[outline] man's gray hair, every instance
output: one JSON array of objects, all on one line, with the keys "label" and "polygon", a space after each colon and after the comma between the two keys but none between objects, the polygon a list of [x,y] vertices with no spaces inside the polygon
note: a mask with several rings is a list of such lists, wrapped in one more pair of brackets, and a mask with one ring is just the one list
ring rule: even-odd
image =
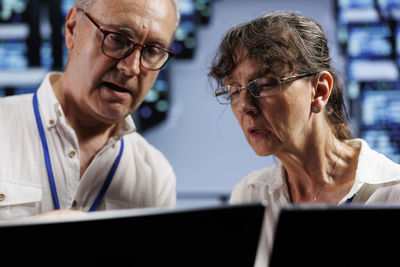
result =
[{"label": "man's gray hair", "polygon": [[[93,5],[96,0],[75,0],[75,6],[77,6],[79,8],[84,10],[85,11],[89,10],[89,8]],[[173,4],[176,16],[176,28],[178,27],[180,20],[179,4],[178,3],[179,0],[170,0],[172,3]]]}]

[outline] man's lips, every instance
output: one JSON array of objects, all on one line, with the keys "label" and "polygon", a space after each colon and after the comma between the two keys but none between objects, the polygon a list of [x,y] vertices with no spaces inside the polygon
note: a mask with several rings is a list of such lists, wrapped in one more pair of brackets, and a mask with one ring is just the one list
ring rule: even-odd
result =
[{"label": "man's lips", "polygon": [[115,91],[122,93],[127,93],[131,94],[131,91],[130,91],[126,89],[125,88],[113,83],[108,82],[104,82],[104,85],[109,88]]}]

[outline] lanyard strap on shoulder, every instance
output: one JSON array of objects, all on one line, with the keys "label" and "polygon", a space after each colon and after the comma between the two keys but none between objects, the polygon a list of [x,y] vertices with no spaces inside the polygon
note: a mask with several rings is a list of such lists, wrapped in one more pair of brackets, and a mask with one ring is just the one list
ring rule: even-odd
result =
[{"label": "lanyard strap on shoulder", "polygon": [[37,94],[35,93],[33,97],[33,104],[34,112],[38,129],[41,141],[46,166],[49,180],[51,188],[53,199],[56,209],[60,209],[60,206],[55,183],[54,178],[50,157],[48,146],[45,134],[39,110],[38,102],[37,98]]},{"label": "lanyard strap on shoulder", "polygon": [[[47,141],[45,134],[44,129],[39,110],[39,107],[36,92],[33,97],[33,104],[34,112],[39,133],[43,150],[47,172],[52,193],[53,199],[56,209],[60,209],[60,205],[53,173]],[[119,153],[113,164],[101,189],[90,208],[89,212],[95,211],[103,198],[114,176],[121,159],[123,153],[124,147],[124,141],[121,137],[121,144]]]},{"label": "lanyard strap on shoulder", "polygon": [[111,168],[107,177],[100,191],[91,207],[90,206],[89,212],[95,211],[97,208],[100,202],[104,196],[115,174],[117,168],[120,162],[124,148],[124,140],[125,139],[121,138],[121,145],[119,153]]}]

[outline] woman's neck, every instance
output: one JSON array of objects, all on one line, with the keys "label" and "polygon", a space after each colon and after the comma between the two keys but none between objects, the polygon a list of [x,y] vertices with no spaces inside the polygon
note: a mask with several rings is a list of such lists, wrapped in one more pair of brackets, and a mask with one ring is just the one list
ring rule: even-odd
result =
[{"label": "woman's neck", "polygon": [[292,201],[296,203],[317,201],[338,202],[350,188],[353,183],[359,155],[355,155],[356,151],[351,147],[335,138],[331,132],[321,134],[316,134],[306,139],[312,141],[296,148],[296,150],[285,151],[276,155],[280,160],[284,167],[285,178]]}]

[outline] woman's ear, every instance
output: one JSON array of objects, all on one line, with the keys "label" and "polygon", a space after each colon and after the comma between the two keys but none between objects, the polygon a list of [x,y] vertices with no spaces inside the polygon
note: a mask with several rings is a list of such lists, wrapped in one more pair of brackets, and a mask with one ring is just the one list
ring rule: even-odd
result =
[{"label": "woman's ear", "polygon": [[327,71],[323,71],[319,73],[318,72],[317,78],[314,82],[313,86],[314,90],[312,102],[311,109],[314,113],[317,113],[322,110],[328,101],[333,87],[333,78],[331,74]]},{"label": "woman's ear", "polygon": [[74,45],[75,45],[76,33],[76,29],[78,17],[79,9],[75,6],[73,6],[69,11],[66,17],[65,26],[65,41],[67,49],[69,50],[73,49]]}]

